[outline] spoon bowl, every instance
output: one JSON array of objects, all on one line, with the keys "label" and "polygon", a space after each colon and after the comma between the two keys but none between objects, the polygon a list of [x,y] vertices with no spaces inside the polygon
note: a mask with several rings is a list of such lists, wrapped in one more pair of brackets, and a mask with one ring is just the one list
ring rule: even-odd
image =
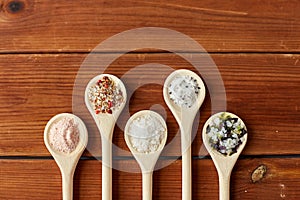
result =
[{"label": "spoon bowl", "polygon": [[[63,187],[63,200],[69,200],[73,199],[73,177],[77,163],[84,150],[87,145],[88,139],[88,132],[86,127],[83,121],[78,117],[72,114],[66,113],[62,113],[55,116],[49,120],[44,130],[44,142],[48,150],[51,154],[55,160],[60,169],[62,177]],[[51,128],[53,124],[59,121],[64,118],[69,118],[73,119],[79,131],[79,142],[73,152],[67,153],[60,152],[54,149],[50,143],[49,138],[49,133]]]},{"label": "spoon bowl", "polygon": [[202,135],[203,143],[204,144],[212,159],[217,170],[219,177],[219,196],[220,200],[229,200],[230,198],[230,178],[232,170],[238,158],[246,144],[247,140],[247,133],[241,137],[242,142],[238,147],[234,153],[230,155],[225,155],[216,150],[211,144],[210,138],[209,137],[207,133],[208,126],[212,123],[212,121],[219,117],[223,114],[232,118],[238,119],[238,121],[242,127],[246,128],[245,124],[244,123],[239,117],[232,113],[226,112],[222,112],[212,115],[206,122],[203,127]]},{"label": "spoon bowl", "polygon": [[[194,119],[195,116],[202,104],[205,98],[205,95],[206,91],[204,83],[200,77],[195,73],[189,70],[183,69],[179,69],[181,70],[176,70],[168,76],[164,83],[163,92],[164,99],[167,105],[171,111],[179,125],[182,125],[181,121],[184,121],[185,117],[189,117],[189,115],[185,116],[182,115],[187,114],[189,113],[191,115],[190,119]],[[200,88],[199,92],[197,96],[197,99],[193,105],[189,108],[182,107],[174,103],[174,101],[170,99],[170,95],[168,91],[169,86],[176,77],[184,77],[182,76],[187,76],[192,77],[197,81],[198,85]]]},{"label": "spoon bowl", "polygon": [[[96,124],[101,136],[102,146],[102,200],[112,200],[112,168],[111,170],[112,162],[112,140],[114,127],[117,120],[120,114],[124,108],[126,103],[127,96],[126,89],[122,81],[117,77],[113,75],[109,74],[100,74],[89,81],[85,91],[85,103]],[[109,77],[113,81],[116,88],[118,90],[121,92],[122,100],[119,105],[120,106],[116,108],[110,113],[98,113],[95,111],[93,102],[91,102],[89,96],[91,87],[95,86],[99,80],[103,79],[105,77]]]},{"label": "spoon bowl", "polygon": [[[124,135],[126,143],[128,147],[140,166],[141,167],[143,183],[143,200],[151,200],[152,198],[152,177],[154,168],[157,161],[160,155],[160,154],[164,147],[167,139],[167,128],[165,120],[157,113],[153,111],[148,110],[144,110],[136,113],[132,116],[130,118],[127,123],[125,127]],[[134,121],[144,116],[150,116],[158,120],[158,121],[162,126],[164,130],[163,131],[163,136],[156,149],[150,152],[144,153],[146,152],[140,152],[135,148],[131,141],[132,133],[131,135],[130,129],[130,125],[134,123]],[[144,137],[140,137],[141,140],[145,139]]]},{"label": "spoon bowl", "polygon": [[[189,70],[184,69],[180,69],[175,71],[169,75],[165,81],[163,91],[164,100],[174,116],[179,126],[181,133],[181,140],[182,162],[182,200],[191,200],[192,198],[191,182],[192,178],[191,169],[191,154],[192,132],[192,128],[195,117],[205,98],[205,92],[206,94],[205,86],[201,78],[195,73]],[[195,101],[190,107],[186,107],[178,105],[170,98],[170,92],[168,90],[174,80],[179,77],[191,77],[197,82],[199,89],[198,93],[197,93]]]}]

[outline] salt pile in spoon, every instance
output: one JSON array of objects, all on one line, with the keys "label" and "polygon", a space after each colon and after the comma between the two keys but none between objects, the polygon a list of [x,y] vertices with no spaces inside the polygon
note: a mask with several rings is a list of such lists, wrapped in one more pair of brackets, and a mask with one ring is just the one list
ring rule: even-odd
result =
[{"label": "salt pile in spoon", "polygon": [[69,153],[73,152],[76,148],[79,142],[79,132],[78,125],[75,123],[73,118],[65,117],[64,117],[52,125],[50,129],[49,136],[50,145],[51,145],[53,149],[62,153]]},{"label": "salt pile in spoon", "polygon": [[192,107],[195,102],[196,102],[200,88],[198,84],[196,79],[191,76],[187,75],[183,76],[179,76],[175,78],[174,79],[170,84],[168,88],[168,91],[170,99],[176,104],[181,107],[188,108]]},{"label": "salt pile in spoon", "polygon": [[134,119],[130,125],[128,130],[129,140],[132,146],[137,152],[142,153],[149,153],[157,151],[157,150],[165,136],[165,129],[158,119],[151,115],[144,115],[135,119]]}]

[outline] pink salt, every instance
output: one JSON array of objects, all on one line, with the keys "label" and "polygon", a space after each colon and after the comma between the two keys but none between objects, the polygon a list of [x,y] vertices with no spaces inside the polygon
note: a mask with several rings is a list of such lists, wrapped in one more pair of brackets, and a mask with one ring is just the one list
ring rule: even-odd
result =
[{"label": "pink salt", "polygon": [[78,127],[73,118],[65,117],[53,124],[50,129],[49,137],[50,145],[57,151],[64,153],[70,153],[74,151],[77,146],[79,142],[79,131]]}]

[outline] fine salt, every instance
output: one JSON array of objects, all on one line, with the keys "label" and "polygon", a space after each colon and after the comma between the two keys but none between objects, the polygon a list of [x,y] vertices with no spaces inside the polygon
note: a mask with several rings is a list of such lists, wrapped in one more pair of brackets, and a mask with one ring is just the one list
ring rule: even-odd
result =
[{"label": "fine salt", "polygon": [[128,129],[129,140],[132,146],[137,152],[142,153],[149,153],[157,151],[161,143],[165,136],[165,131],[166,131],[164,127],[159,120],[154,116],[150,114],[148,115],[144,115],[133,120]]},{"label": "fine salt", "polygon": [[62,153],[70,153],[74,151],[77,146],[79,142],[79,131],[78,126],[75,122],[73,118],[65,117],[53,124],[50,129],[49,138],[50,144],[53,148],[53,149]]}]

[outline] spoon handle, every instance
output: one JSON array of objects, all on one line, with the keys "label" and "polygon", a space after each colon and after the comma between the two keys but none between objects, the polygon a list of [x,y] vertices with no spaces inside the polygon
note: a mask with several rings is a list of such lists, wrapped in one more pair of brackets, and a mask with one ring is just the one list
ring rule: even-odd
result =
[{"label": "spoon handle", "polygon": [[191,180],[192,176],[191,169],[191,147],[188,147],[184,153],[183,152],[182,159],[182,200],[189,200],[193,199],[191,197],[192,192],[191,185]]},{"label": "spoon handle", "polygon": [[75,173],[62,173],[62,182],[63,186],[62,184],[63,196],[63,200],[72,200],[73,198],[73,174]]},{"label": "spoon handle", "polygon": [[192,174],[191,155],[191,143],[192,123],[194,120],[188,118],[187,116],[183,121],[184,126],[181,127],[181,140],[182,160],[182,200],[191,200],[192,198]]},{"label": "spoon handle", "polygon": [[153,172],[145,172],[147,173],[142,173],[142,184],[143,198],[141,199],[146,200],[152,200],[152,182]]},{"label": "spoon handle", "polygon": [[226,175],[222,174],[219,173],[219,199],[222,200],[230,200],[230,175]]},{"label": "spoon handle", "polygon": [[112,167],[111,169],[112,163],[112,145],[111,141],[108,141],[108,139],[104,137],[102,137],[102,200],[112,200]]}]

